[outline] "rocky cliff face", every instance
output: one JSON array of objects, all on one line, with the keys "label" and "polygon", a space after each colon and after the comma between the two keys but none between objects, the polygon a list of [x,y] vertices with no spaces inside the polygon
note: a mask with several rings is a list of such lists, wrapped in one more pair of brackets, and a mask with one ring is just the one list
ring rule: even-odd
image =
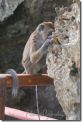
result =
[{"label": "rocky cliff face", "polygon": [[[47,65],[48,69],[47,71],[49,75],[49,76],[54,78],[54,83],[55,89],[57,94],[56,94],[59,101],[66,115],[66,119],[69,120],[80,120],[80,8],[79,4],[75,3],[70,6],[71,7],[66,8],[62,8],[61,7],[60,12],[61,10],[60,15],[59,15],[54,23],[55,29],[56,30],[55,33],[57,33],[52,35],[56,38],[53,41],[53,43],[51,47],[50,45],[49,51],[47,57]],[[56,39],[62,44],[58,45],[54,43]]]}]

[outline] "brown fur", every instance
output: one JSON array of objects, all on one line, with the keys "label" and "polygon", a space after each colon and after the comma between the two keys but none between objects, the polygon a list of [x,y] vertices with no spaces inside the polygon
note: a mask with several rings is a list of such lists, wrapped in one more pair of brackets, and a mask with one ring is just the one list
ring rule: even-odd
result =
[{"label": "brown fur", "polygon": [[45,43],[45,42],[48,37],[49,32],[55,31],[54,30],[54,26],[52,22],[44,22],[40,24],[39,24],[37,28],[35,30],[30,36],[25,46],[23,53],[22,60],[22,64],[27,74],[28,73],[36,74],[38,73],[42,70],[45,70],[46,66],[46,58],[47,50],[48,46],[45,46],[48,45],[46,41],[46,44]]}]

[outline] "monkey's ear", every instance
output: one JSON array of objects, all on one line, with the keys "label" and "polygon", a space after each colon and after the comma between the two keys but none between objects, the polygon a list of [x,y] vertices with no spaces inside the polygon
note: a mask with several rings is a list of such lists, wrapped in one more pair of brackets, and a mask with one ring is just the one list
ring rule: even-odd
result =
[{"label": "monkey's ear", "polygon": [[40,25],[39,30],[40,31],[44,30],[44,25]]}]

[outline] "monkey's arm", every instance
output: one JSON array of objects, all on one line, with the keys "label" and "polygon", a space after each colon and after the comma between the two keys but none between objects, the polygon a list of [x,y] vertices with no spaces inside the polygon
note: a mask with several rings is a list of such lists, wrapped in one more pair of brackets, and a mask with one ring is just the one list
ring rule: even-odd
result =
[{"label": "monkey's arm", "polygon": [[35,46],[36,48],[35,44],[33,44],[29,47],[31,47],[30,50],[30,60],[32,63],[36,63],[41,59],[43,55],[47,53],[48,46],[51,44],[50,38],[46,40],[41,47],[37,50],[36,50]]}]

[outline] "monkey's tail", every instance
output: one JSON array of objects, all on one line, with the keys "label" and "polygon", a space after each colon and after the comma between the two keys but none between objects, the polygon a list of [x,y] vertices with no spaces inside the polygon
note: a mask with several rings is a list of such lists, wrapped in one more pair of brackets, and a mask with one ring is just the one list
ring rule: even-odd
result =
[{"label": "monkey's tail", "polygon": [[13,69],[8,69],[6,72],[6,74],[11,74],[13,80],[12,91],[12,95],[14,98],[17,97],[19,85],[19,84],[18,80],[19,82],[16,71]]}]

